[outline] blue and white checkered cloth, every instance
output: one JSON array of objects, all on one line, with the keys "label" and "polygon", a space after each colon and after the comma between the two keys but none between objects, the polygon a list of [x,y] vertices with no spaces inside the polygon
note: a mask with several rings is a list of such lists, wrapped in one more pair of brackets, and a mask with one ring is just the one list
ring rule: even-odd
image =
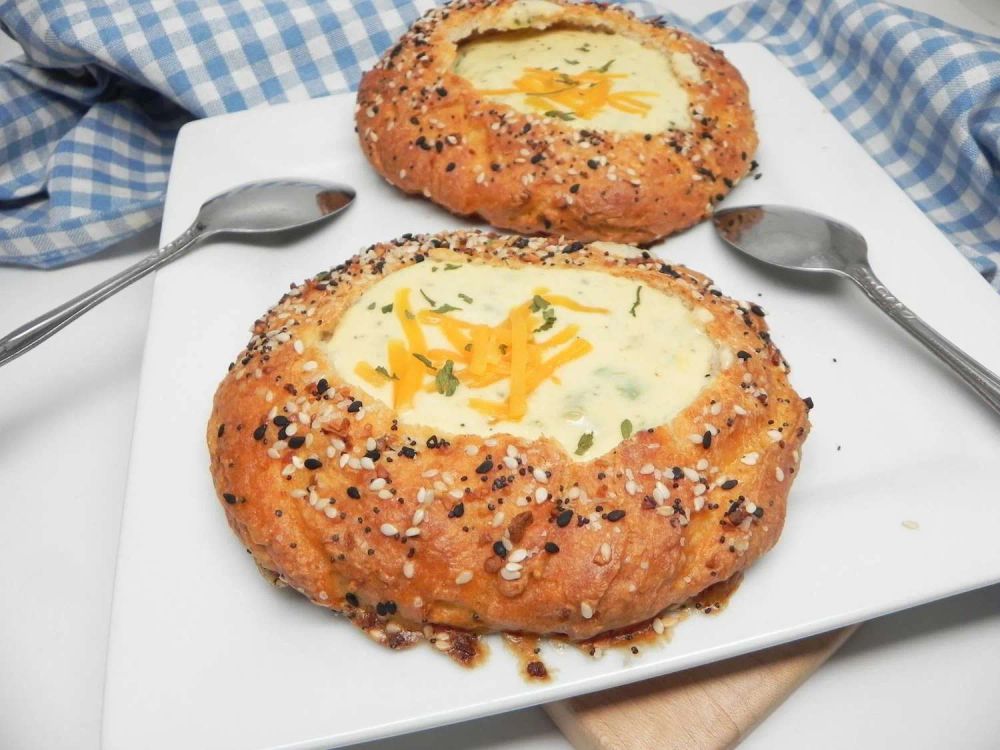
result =
[{"label": "blue and white checkered cloth", "polygon": [[[0,67],[0,262],[49,268],[87,257],[159,220],[176,132],[188,119],[355,89],[362,74],[397,36],[433,4],[431,0],[0,0],[0,22],[23,47],[24,55]],[[714,43],[752,41],[763,43],[799,77],[995,287],[1000,290],[1000,40],[960,30],[937,19],[881,2],[841,0],[754,0],[711,15],[695,24],[667,14],[667,20]],[[656,4],[642,0],[625,4],[645,16],[659,13]]]}]

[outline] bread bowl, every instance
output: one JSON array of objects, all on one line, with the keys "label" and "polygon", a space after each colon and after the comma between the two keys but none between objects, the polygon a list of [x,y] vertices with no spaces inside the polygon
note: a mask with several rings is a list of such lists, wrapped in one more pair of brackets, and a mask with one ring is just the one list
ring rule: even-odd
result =
[{"label": "bread bowl", "polygon": [[808,406],[789,385],[786,363],[770,338],[761,308],[724,297],[708,278],[631,247],[462,231],[379,243],[341,265],[294,287],[254,325],[253,336],[217,389],[207,432],[213,482],[229,523],[269,579],[292,586],[315,603],[344,613],[379,641],[395,648],[415,642],[427,628],[557,634],[576,640],[638,624],[743,570],[777,542],[808,426]]},{"label": "bread bowl", "polygon": [[362,149],[376,170],[406,193],[422,194],[459,215],[479,215],[497,227],[528,233],[563,235],[584,241],[599,240],[646,244],[695,224],[750,170],[757,140],[746,84],[721,52],[681,31],[641,20],[620,7],[558,0],[467,0],[434,9],[417,22],[362,79],[357,97],[356,126]]}]

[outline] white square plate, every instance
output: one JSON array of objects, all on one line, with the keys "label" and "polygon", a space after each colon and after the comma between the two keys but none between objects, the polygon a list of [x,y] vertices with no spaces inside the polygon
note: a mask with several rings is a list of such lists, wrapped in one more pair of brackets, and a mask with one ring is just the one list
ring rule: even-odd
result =
[{"label": "white square plate", "polygon": [[[814,421],[781,543],[754,568],[722,616],[692,618],[678,627],[671,643],[632,655],[614,651],[595,661],[572,649],[548,649],[555,680],[540,685],[523,682],[513,659],[497,641],[485,666],[467,671],[426,646],[399,653],[381,649],[345,621],[295,595],[270,588],[230,532],[214,497],[203,436],[214,389],[247,336],[248,325],[280,296],[286,284],[338,263],[364,245],[408,232],[433,231],[467,224],[421,200],[406,198],[384,183],[363,161],[352,129],[353,96],[345,95],[209,119],[185,126],[178,141],[163,224],[164,240],[181,233],[204,199],[237,183],[263,177],[310,176],[342,180],[358,189],[358,201],[346,214],[287,248],[231,243],[209,245],[161,272],[157,278],[140,390],[114,600],[104,716],[104,746],[110,750],[321,748],[410,731],[597,690],[733,656],[1000,580],[1000,548],[988,505],[1000,497],[997,469],[1000,422],[957,380],[844,282],[775,275],[725,249],[704,223],[656,250],[711,275],[726,293],[766,305],[776,340],[792,364],[794,385],[815,400]],[[749,82],[758,119],[763,177],[740,185],[727,203],[789,202],[822,211],[856,225],[870,240],[873,264],[891,288],[937,328],[994,369],[1000,369],[1000,300],[937,230],[796,79],[762,48],[743,44],[725,50]]]}]

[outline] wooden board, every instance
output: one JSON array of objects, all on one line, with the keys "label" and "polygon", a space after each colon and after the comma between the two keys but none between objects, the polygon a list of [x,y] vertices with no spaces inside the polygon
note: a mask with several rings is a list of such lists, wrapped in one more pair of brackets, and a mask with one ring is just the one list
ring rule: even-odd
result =
[{"label": "wooden board", "polygon": [[691,670],[546,705],[545,710],[577,750],[719,750],[733,747],[756,726],[836,651],[855,629],[856,625]]}]

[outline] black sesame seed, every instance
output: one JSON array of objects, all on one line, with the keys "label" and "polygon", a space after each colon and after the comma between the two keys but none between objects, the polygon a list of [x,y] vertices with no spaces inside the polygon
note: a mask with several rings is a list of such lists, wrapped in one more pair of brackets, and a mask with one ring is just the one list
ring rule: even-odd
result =
[{"label": "black sesame seed", "polygon": [[227,504],[235,504],[237,501],[236,495],[229,493],[223,493],[223,497]]},{"label": "black sesame seed", "polygon": [[388,613],[386,605],[382,602],[378,602],[376,606],[376,611],[377,615],[382,616],[386,616]]},{"label": "black sesame seed", "polygon": [[406,458],[411,459],[415,458],[416,452],[413,448],[408,446],[404,446],[397,452],[402,456]]},{"label": "black sesame seed", "polygon": [[381,458],[381,453],[377,449],[373,449],[366,452],[365,456],[373,461],[377,461]]},{"label": "black sesame seed", "polygon": [[446,97],[448,92],[446,88],[442,86],[443,87],[440,87],[436,88],[436,93],[441,97]]},{"label": "black sesame seed", "polygon": [[566,527],[571,521],[573,517],[573,510],[567,509],[559,513],[556,519],[556,522],[559,527]]},{"label": "black sesame seed", "polygon": [[595,170],[600,166],[599,162],[595,159],[590,159],[587,163],[588,167]]},{"label": "black sesame seed", "polygon": [[607,520],[612,522],[616,522],[620,520],[625,517],[626,511],[619,509],[617,509],[612,511],[607,514]]},{"label": "black sesame seed", "polygon": [[280,428],[284,428],[290,424],[290,420],[286,417],[282,415],[274,416],[273,423]]},{"label": "black sesame seed", "polygon": [[288,439],[287,443],[289,448],[294,450],[299,448],[303,446],[305,442],[305,437],[297,435]]},{"label": "black sesame seed", "polygon": [[266,432],[266,424],[262,424],[254,430],[253,435],[254,440],[260,441],[264,439]]},{"label": "black sesame seed", "polygon": [[353,400],[346,410],[350,413],[357,413],[362,408],[363,404],[360,400]]},{"label": "black sesame seed", "polygon": [[357,487],[353,486],[349,486],[346,491],[348,496],[353,499],[357,500],[361,498],[360,492]]},{"label": "black sesame seed", "polygon": [[222,438],[224,434],[225,430],[225,424],[220,424],[217,431],[217,436],[218,438]]},{"label": "black sesame seed", "polygon": [[530,164],[537,164],[544,159],[544,154],[539,153],[532,156],[530,160]]},{"label": "black sesame seed", "polygon": [[703,448],[707,449],[711,447],[712,437],[711,431],[705,431],[702,437],[701,443]]},{"label": "black sesame seed", "polygon": [[304,461],[304,465],[306,469],[312,470],[316,470],[322,467],[322,462],[315,458],[309,458]]},{"label": "black sesame seed", "polygon": [[496,555],[501,558],[505,558],[507,555],[507,550],[504,544],[500,541],[496,541],[493,545],[493,550]]},{"label": "black sesame seed", "polygon": [[720,487],[724,490],[730,490],[734,488],[738,485],[738,481],[735,479],[729,479],[721,484]]},{"label": "black sesame seed", "polygon": [[551,554],[555,554],[559,552],[560,548],[556,543],[550,541],[545,543],[544,547],[545,551]]},{"label": "black sesame seed", "polygon": [[316,389],[318,394],[321,395],[326,392],[329,388],[329,383],[325,378],[321,378],[316,384]]},{"label": "black sesame seed", "polygon": [[355,607],[359,606],[359,601],[357,597],[354,593],[348,592],[345,597],[348,604]]},{"label": "black sesame seed", "polygon": [[450,172],[454,170],[456,168],[456,164],[453,162],[449,162],[446,167],[446,172]]},{"label": "black sesame seed", "polygon": [[455,505],[449,512],[449,517],[454,518],[461,518],[464,514],[464,504],[460,502]]},{"label": "black sesame seed", "polygon": [[806,406],[807,410],[812,410],[814,407],[814,403],[812,397],[807,397],[802,400]]},{"label": "black sesame seed", "polygon": [[744,350],[737,351],[737,357],[743,360],[747,360],[751,357],[750,353]]},{"label": "black sesame seed", "polygon": [[487,456],[487,457],[481,464],[476,467],[475,472],[479,474],[485,474],[492,470],[494,465],[491,457]]},{"label": "black sesame seed", "polygon": [[765,312],[759,305],[755,304],[751,304],[750,307],[751,312],[760,317],[765,317]]},{"label": "black sesame seed", "polygon": [[569,189],[571,193],[575,194],[579,191],[580,187],[580,186],[581,185],[578,183],[571,185]]}]

